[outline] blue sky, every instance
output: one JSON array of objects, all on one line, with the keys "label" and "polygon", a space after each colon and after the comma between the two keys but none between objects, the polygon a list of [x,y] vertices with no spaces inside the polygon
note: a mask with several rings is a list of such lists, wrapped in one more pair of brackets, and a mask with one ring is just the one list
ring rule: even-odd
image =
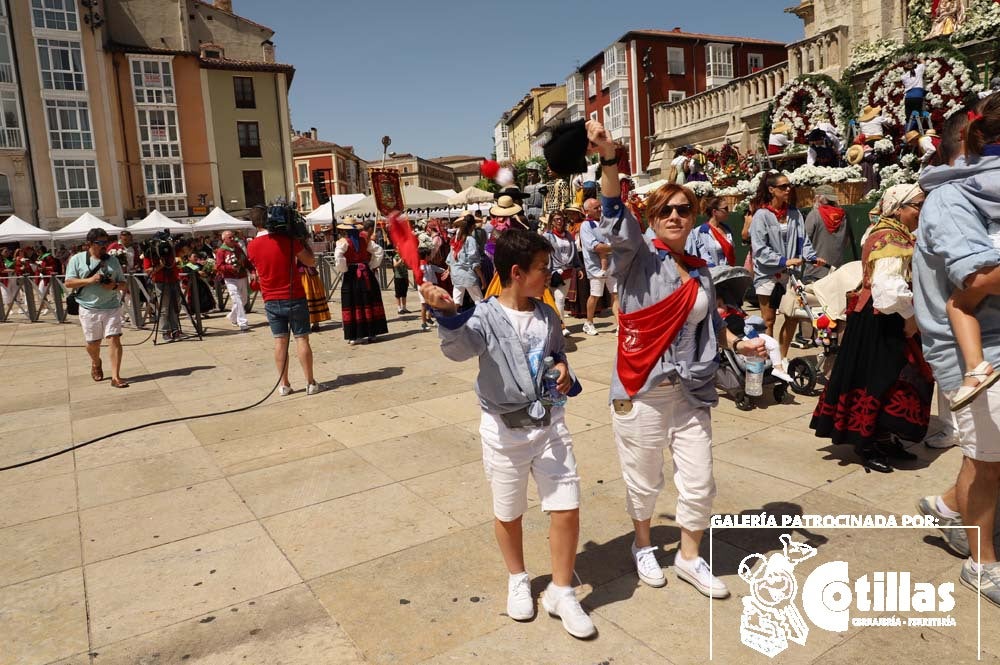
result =
[{"label": "blue sky", "polygon": [[704,0],[696,3],[673,0],[619,0],[615,2],[588,0],[482,2],[445,0],[234,0],[234,11],[275,29],[278,60],[297,67],[289,98],[294,128],[318,127],[320,138],[352,146],[366,160],[381,156],[380,137],[388,133],[393,141],[390,150],[432,157],[449,154],[491,154],[493,125],[531,86],[546,82],[561,83],[574,68],[633,28],[671,29],[678,26],[686,31],[796,41],[803,37],[801,20],[782,11],[796,0]]}]

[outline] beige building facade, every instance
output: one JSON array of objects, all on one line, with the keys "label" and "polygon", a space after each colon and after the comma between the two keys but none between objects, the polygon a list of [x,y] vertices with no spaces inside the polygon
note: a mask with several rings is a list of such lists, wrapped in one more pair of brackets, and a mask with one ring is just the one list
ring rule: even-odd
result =
[{"label": "beige building facade", "polygon": [[432,162],[451,168],[455,175],[456,182],[455,189],[461,191],[475,185],[480,180],[480,164],[485,158],[480,156],[458,155],[446,156],[431,159]]},{"label": "beige building facade", "polygon": [[[454,171],[448,166],[407,153],[403,154],[390,153],[390,158],[385,161],[385,167],[399,170],[402,187],[417,186],[430,190],[453,189],[457,188],[457,184]],[[373,166],[381,166],[381,160],[376,160],[369,165]]]},{"label": "beige building facade", "polygon": [[501,161],[522,161],[541,154],[540,130],[546,121],[556,117],[566,106],[566,85],[543,84],[532,89],[516,104],[504,114],[494,130],[495,152],[497,159]]}]

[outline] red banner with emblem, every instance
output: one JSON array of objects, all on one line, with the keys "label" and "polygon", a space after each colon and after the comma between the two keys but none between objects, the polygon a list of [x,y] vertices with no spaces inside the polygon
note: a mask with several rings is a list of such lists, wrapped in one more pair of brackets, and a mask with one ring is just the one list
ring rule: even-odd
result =
[{"label": "red banner with emblem", "polygon": [[377,209],[381,215],[387,216],[394,211],[401,211],[405,209],[400,182],[400,175],[398,170],[389,168],[370,168],[369,172],[375,204]]}]

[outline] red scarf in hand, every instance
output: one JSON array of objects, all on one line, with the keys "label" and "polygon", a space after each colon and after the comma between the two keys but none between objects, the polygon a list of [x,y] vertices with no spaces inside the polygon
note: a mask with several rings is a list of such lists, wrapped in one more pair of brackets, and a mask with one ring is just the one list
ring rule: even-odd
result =
[{"label": "red scarf in hand", "polygon": [[709,223],[708,226],[713,236],[721,247],[729,266],[736,266],[734,246],[732,244],[728,239],[723,231]]},{"label": "red scarf in hand", "polygon": [[846,218],[846,213],[843,209],[836,206],[828,205],[819,205],[818,209],[824,224],[829,232],[832,234],[836,233],[841,227]]},{"label": "red scarf in hand", "polygon": [[407,219],[397,211],[393,211],[388,218],[388,231],[391,241],[406,264],[414,273],[415,280],[418,287],[423,281],[423,271],[419,269],[422,263],[419,258],[418,241]]},{"label": "red scarf in hand", "polygon": [[[691,278],[668,297],[655,304],[630,313],[620,312],[619,317],[620,332],[618,337],[617,366],[618,376],[628,395],[633,398],[644,385],[657,361],[671,345],[687,320],[694,306],[699,286],[699,279]],[[656,238],[653,243],[658,250],[667,251],[677,260],[690,269],[700,268],[707,265],[702,259],[686,254],[676,253]]]}]

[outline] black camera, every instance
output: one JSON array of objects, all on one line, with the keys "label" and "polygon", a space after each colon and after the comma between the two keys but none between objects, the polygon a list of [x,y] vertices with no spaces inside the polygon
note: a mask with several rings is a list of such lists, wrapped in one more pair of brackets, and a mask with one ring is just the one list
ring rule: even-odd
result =
[{"label": "black camera", "polygon": [[101,273],[99,279],[99,283],[103,285],[114,283],[113,282],[112,278],[108,275]]},{"label": "black camera", "polygon": [[307,240],[309,235],[306,223],[293,205],[285,202],[279,202],[267,208],[267,215],[264,226],[268,233],[288,236],[303,241]]},{"label": "black camera", "polygon": [[173,239],[168,230],[156,233],[152,238],[143,242],[140,247],[142,253],[145,257],[155,261],[165,261],[170,259],[174,254],[174,248]]}]

